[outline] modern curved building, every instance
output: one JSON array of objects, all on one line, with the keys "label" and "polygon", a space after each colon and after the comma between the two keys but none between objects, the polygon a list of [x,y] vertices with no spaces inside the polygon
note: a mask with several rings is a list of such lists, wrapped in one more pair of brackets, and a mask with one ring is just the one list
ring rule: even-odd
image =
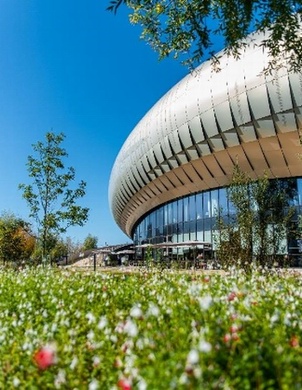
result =
[{"label": "modern curved building", "polygon": [[255,43],[264,37],[260,34],[253,34],[239,60],[223,54],[220,60],[220,72],[214,72],[210,61],[204,63],[177,84],[151,108],[130,134],[119,153],[112,170],[109,188],[109,199],[112,212],[117,224],[136,244],[169,242],[180,243],[189,240],[195,240],[212,243],[216,208],[221,207],[228,212],[228,205],[225,188],[230,182],[235,162],[253,178],[262,177],[265,171],[271,178],[294,178],[298,196],[292,202],[298,207],[302,206],[302,161],[298,158],[302,150],[299,136],[302,125],[302,74],[289,73],[287,65],[270,75],[265,75],[263,71],[268,62],[267,52]]}]

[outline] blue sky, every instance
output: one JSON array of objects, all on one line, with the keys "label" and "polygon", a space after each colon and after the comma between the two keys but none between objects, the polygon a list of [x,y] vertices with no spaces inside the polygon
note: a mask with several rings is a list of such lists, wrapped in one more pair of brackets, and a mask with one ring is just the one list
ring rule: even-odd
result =
[{"label": "blue sky", "polygon": [[90,208],[89,222],[83,227],[70,228],[67,234],[74,240],[82,242],[89,233],[98,237],[98,245],[128,242],[130,240],[115,224],[108,205],[108,185],[111,169],[120,148],[137,123],[156,101],[187,73],[187,69],[172,59],[159,62],[157,56],[145,42],[139,39],[140,29],[129,24],[125,8],[115,16],[105,10],[108,2],[104,0],[0,0],[0,212],[11,212],[27,220],[29,211],[18,187],[19,183],[30,183],[26,168],[27,156],[32,154],[32,144],[43,140],[47,131],[62,132],[66,135],[64,145],[69,155],[66,165],[75,167],[78,182],[82,179],[87,182],[87,192],[82,204]]}]

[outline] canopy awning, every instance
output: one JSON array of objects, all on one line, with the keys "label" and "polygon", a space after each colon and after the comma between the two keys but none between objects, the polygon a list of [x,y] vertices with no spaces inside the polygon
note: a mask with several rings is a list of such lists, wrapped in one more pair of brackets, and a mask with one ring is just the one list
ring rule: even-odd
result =
[{"label": "canopy awning", "polygon": [[211,248],[212,244],[208,242],[201,241],[195,240],[187,240],[189,241],[179,242],[173,242],[169,241],[155,244],[147,244],[137,245],[136,248],[145,248],[149,247],[154,248],[169,248],[188,247],[196,247],[200,246],[203,248]]}]

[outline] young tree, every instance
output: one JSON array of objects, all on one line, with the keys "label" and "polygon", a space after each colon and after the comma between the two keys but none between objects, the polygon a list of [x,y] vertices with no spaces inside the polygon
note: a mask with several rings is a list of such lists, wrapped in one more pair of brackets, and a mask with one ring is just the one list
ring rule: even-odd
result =
[{"label": "young tree", "polygon": [[97,247],[98,238],[95,236],[90,235],[92,234],[88,234],[84,241],[82,250],[85,251],[91,249],[96,249]]},{"label": "young tree", "polygon": [[[79,242],[73,242],[70,237],[63,238],[58,235],[52,235],[49,239],[49,247],[51,248],[47,253],[49,261],[52,263],[64,260],[64,264],[68,263],[72,263],[75,258],[78,258],[81,251],[81,246]],[[41,241],[36,246],[32,257],[34,261],[39,262],[42,257],[43,247],[42,249]]]},{"label": "young tree", "polygon": [[285,58],[289,61],[293,70],[300,71],[302,63],[302,48],[300,27],[302,10],[302,0],[221,0],[217,1],[209,0],[176,0],[172,1],[162,0],[111,0],[107,9],[114,12],[124,3],[132,12],[130,16],[130,22],[142,26],[142,32],[141,37],[148,42],[161,58],[172,55],[176,58],[184,56],[184,63],[193,66],[200,63],[201,59],[206,55],[212,55],[212,47],[219,36],[223,38],[227,53],[238,56],[244,47],[243,39],[253,30],[268,31],[268,36],[260,43],[268,49],[273,58],[268,69],[276,68]]},{"label": "young tree", "polygon": [[257,180],[253,180],[245,173],[241,171],[238,165],[235,165],[231,184],[228,189],[228,199],[234,209],[233,214],[225,217],[222,211],[217,219],[218,237],[218,256],[226,266],[239,262],[242,267],[246,269],[250,268],[253,258],[258,264],[263,265],[271,263],[276,260],[277,256],[286,249],[281,247],[287,236],[294,212],[294,208],[289,205],[296,192],[294,182],[290,180],[286,181],[281,181],[277,179],[270,180],[266,175]]},{"label": "young tree", "polygon": [[217,221],[218,236],[217,238],[218,256],[224,267],[235,264],[239,262],[242,266],[250,263],[253,255],[253,237],[254,215],[254,211],[252,206],[251,191],[250,187],[252,183],[251,179],[235,165],[231,183],[227,191],[227,195],[230,206],[230,214],[226,216],[223,210],[219,210]]},{"label": "young tree", "polygon": [[53,246],[53,237],[66,232],[70,226],[78,225],[83,226],[87,220],[89,209],[76,204],[77,200],[85,195],[85,191],[86,183],[82,180],[75,189],[69,187],[75,179],[75,170],[72,166],[65,170],[63,159],[68,156],[66,150],[60,146],[66,136],[62,133],[57,135],[51,132],[47,132],[45,143],[39,141],[32,146],[36,156],[29,156],[27,164],[29,175],[33,182],[30,185],[20,184],[19,187],[23,192],[23,197],[26,201],[30,210],[30,217],[35,219],[37,223],[42,250],[43,259],[49,253]]},{"label": "young tree", "polygon": [[3,213],[0,218],[0,259],[5,263],[12,261],[18,262],[22,260],[28,260],[33,252],[35,245],[36,238],[32,234],[28,223],[17,217],[12,214],[7,213]]}]

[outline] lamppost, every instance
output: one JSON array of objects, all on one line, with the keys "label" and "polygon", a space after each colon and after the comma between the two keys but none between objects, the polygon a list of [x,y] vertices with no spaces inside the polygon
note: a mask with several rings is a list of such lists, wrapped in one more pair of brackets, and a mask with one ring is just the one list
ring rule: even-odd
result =
[{"label": "lamppost", "polygon": [[92,252],[93,256],[93,270],[96,271],[96,264],[97,252]]}]

